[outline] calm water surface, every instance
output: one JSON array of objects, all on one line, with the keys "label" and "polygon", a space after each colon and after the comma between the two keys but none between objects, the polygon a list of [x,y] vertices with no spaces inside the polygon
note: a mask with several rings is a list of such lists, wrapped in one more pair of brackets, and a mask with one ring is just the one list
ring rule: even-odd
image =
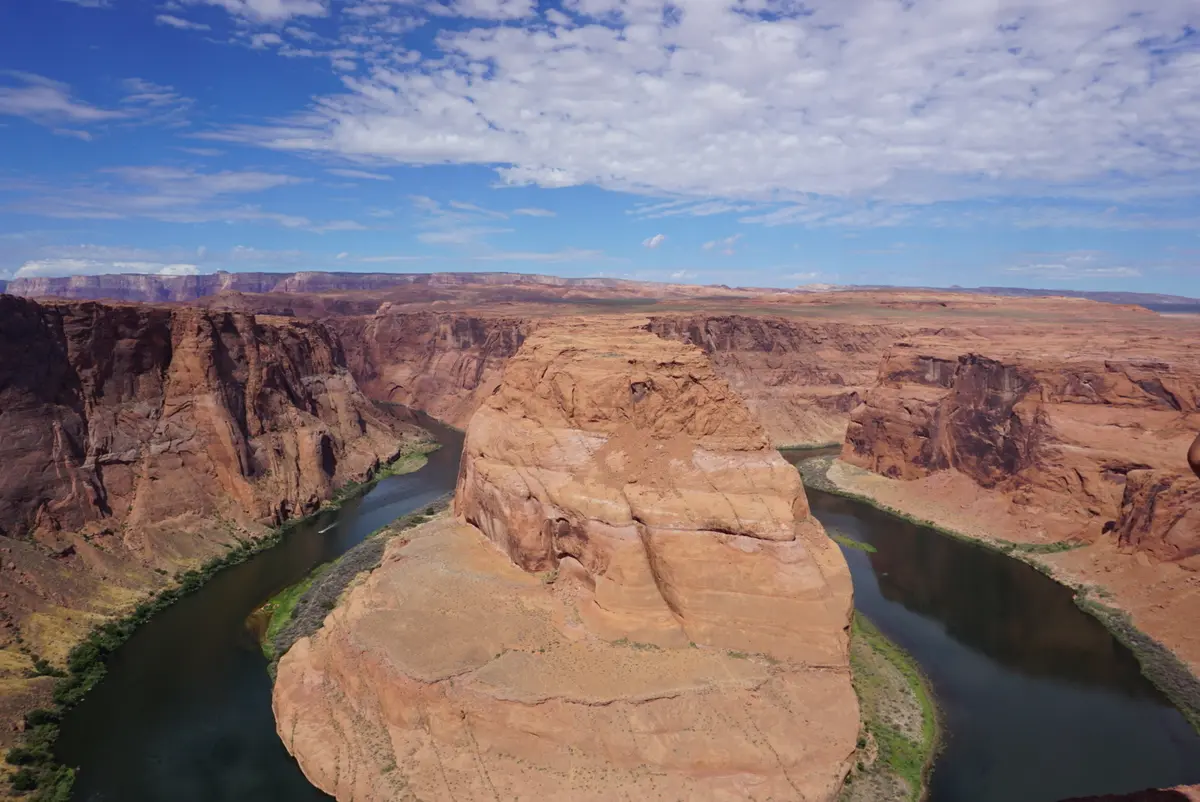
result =
[{"label": "calm water surface", "polygon": [[278,546],[216,576],[200,590],[157,615],[111,658],[107,676],[64,721],[58,749],[61,761],[79,768],[74,799],[84,802],[328,802],[329,797],[309,785],[275,733],[266,663],[245,619],[275,593],[303,578],[315,567],[343,553],[372,532],[454,490],[463,436],[424,417],[418,421],[443,443],[420,472],[381,480],[369,493],[294,530]]},{"label": "calm water surface", "polygon": [[[861,503],[809,490],[813,511],[826,527],[877,547],[876,554],[844,549],[854,579],[857,607],[917,659],[931,680],[944,716],[947,743],[933,774],[931,802],[1054,802],[1067,797],[1200,782],[1200,738],[1140,674],[1135,658],[1072,602],[1071,593],[1024,564],[901,521]],[[444,445],[421,472],[383,480],[369,494],[298,529],[279,546],[223,573],[143,627],[111,660],[107,677],[63,722],[60,759],[80,768],[75,798],[79,802],[327,802],[330,798],[309,786],[275,734],[266,664],[244,622],[269,596],[304,577],[314,567],[343,553],[372,531],[454,489],[462,435],[423,419]]]},{"label": "calm water surface", "polygon": [[[856,607],[916,659],[930,679],[944,717],[945,747],[935,763],[929,802],[1049,802],[1077,796],[1105,794],[1200,782],[1200,737],[1141,673],[1135,658],[1099,622],[1075,606],[1072,592],[1021,562],[906,522],[860,502],[808,489],[813,514],[830,530],[877,547],[876,554],[843,547],[854,581]],[[812,455],[793,453],[784,453],[792,461]]]}]

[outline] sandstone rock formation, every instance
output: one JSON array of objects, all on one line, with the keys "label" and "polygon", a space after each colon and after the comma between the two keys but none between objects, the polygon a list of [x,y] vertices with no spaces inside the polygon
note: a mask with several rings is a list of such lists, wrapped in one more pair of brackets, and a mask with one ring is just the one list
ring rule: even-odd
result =
[{"label": "sandstone rock formation", "polygon": [[20,634],[35,653],[51,659],[61,656],[93,621],[164,581],[160,574],[195,565],[237,541],[264,533],[267,527],[316,508],[341,484],[367,475],[420,431],[377,410],[358,390],[335,337],[321,324],[196,310],[75,303],[38,303],[5,295],[0,298],[0,462],[6,466],[0,480],[0,614],[10,635]]},{"label": "sandstone rock formation", "polygon": [[739,392],[778,446],[840,444],[843,440],[851,411],[861,403],[862,396],[874,382],[881,355],[893,342],[910,333],[920,333],[920,328],[892,323],[859,323],[734,315],[697,315],[685,316],[656,316],[651,319],[649,330],[660,336],[697,345],[710,357],[715,370]]},{"label": "sandstone rock formation", "polygon": [[534,324],[523,318],[485,316],[466,313],[402,312],[385,303],[374,315],[327,319],[327,325],[337,331],[346,348],[348,365],[365,393],[374,399],[420,409],[452,425],[464,428],[481,402],[495,390],[505,363],[519,348]]},{"label": "sandstone rock formation", "polygon": [[955,471],[1041,518],[1044,541],[1075,539],[1089,542],[1115,530],[1124,546],[1167,560],[1195,563],[1200,552],[1199,484],[1186,470],[1185,459],[1200,398],[1200,354],[1188,343],[1150,330],[1120,334],[1101,341],[1083,327],[1047,333],[946,337],[913,337],[890,348],[880,367],[878,381],[852,416],[843,456],[847,461],[894,478],[914,480],[940,471]]},{"label": "sandstone rock formation", "polygon": [[834,799],[854,750],[859,718],[848,672],[849,572],[840,553],[811,516],[795,472],[771,449],[764,431],[696,348],[659,339],[617,318],[542,323],[506,366],[503,380],[469,425],[456,503],[459,518],[436,521],[391,542],[381,567],[347,594],[315,636],[300,641],[279,662],[274,702],[279,733],[313,783],[342,800],[439,799]]}]

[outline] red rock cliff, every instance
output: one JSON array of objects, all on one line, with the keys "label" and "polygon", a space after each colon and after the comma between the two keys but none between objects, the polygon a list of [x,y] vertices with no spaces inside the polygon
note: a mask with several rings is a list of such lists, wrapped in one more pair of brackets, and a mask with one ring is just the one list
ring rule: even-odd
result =
[{"label": "red rock cliff", "polygon": [[468,313],[402,312],[385,303],[374,315],[329,319],[326,323],[337,331],[346,347],[349,366],[364,391],[374,399],[418,408],[457,427],[464,427],[480,403],[497,388],[504,364],[519,348],[534,324],[522,318],[481,316]]},{"label": "red rock cliff", "polygon": [[891,323],[862,324],[734,315],[653,316],[648,329],[661,337],[692,343],[708,354],[715,370],[741,394],[777,446],[840,443],[843,439],[851,410],[859,405],[863,393],[873,383],[882,354],[892,342],[916,329]]},{"label": "red rock cliff", "polygon": [[1200,358],[1189,344],[1151,331],[1116,334],[1103,338],[1079,330],[987,337],[916,337],[891,347],[881,365],[878,379],[852,417],[843,454],[847,461],[894,478],[915,479],[939,471],[954,470],[1033,512],[1042,512],[1050,539],[1076,538],[1091,541],[1114,529],[1125,546],[1149,552],[1162,560],[1187,561],[1200,554],[1200,482],[1188,472],[1185,458],[1200,404]]},{"label": "red rock cliff", "polygon": [[72,645],[63,629],[77,633],[91,624],[91,615],[110,612],[162,581],[152,567],[170,572],[219,553],[238,538],[257,536],[269,525],[314,509],[344,482],[365,477],[417,431],[380,412],[359,392],[335,337],[322,324],[198,310],[74,303],[42,304],[5,295],[0,298],[0,464],[0,549],[11,570],[0,571],[0,606],[12,632],[20,632],[35,652],[54,658]]},{"label": "red rock cliff", "polygon": [[347,593],[316,635],[299,641],[280,661],[273,699],[279,733],[313,783],[342,800],[373,802],[399,798],[608,800],[620,798],[833,800],[854,751],[859,718],[848,671],[849,572],[840,552],[810,515],[797,474],[771,447],[763,430],[698,349],[652,336],[629,320],[605,319],[543,322],[506,366],[502,382],[469,423],[456,503],[461,518],[437,520],[390,542],[379,569]]}]

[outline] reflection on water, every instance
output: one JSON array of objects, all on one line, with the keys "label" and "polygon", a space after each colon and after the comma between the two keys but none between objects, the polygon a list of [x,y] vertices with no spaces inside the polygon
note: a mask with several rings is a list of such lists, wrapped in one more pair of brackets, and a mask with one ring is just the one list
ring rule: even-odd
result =
[{"label": "reflection on water", "polygon": [[910,652],[930,678],[944,719],[945,747],[934,766],[930,802],[1053,802],[1066,798],[1200,782],[1200,737],[1141,674],[1136,659],[1095,620],[1075,606],[1071,592],[1023,563],[895,518],[866,504],[809,489],[808,494],[814,514],[829,529],[875,546],[875,553],[843,548],[854,579],[856,605],[886,634]]},{"label": "reflection on water", "polygon": [[423,418],[419,422],[436,434],[444,447],[430,455],[428,465],[417,473],[384,479],[366,496],[349,502],[338,511],[323,514],[290,533],[280,545],[220,574],[198,591],[154,618],[111,658],[107,678],[64,720],[58,750],[61,761],[80,768],[74,798],[83,802],[317,802],[331,799],[307,782],[275,733],[266,663],[245,623],[248,616],[274,593],[306,576],[314,567],[341,554],[370,533],[454,490],[463,435]]}]

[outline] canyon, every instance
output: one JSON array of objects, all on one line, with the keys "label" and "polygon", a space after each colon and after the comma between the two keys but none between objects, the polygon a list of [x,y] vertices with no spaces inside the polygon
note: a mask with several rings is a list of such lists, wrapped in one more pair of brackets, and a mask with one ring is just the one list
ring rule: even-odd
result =
[{"label": "canyon", "polygon": [[[712,741],[737,721],[737,790],[796,788],[822,799],[853,760],[855,729],[816,697],[848,709],[844,632],[850,588],[792,473],[781,473],[771,447],[843,444],[828,477],[837,489],[1011,552],[1121,614],[1200,674],[1200,483],[1188,468],[1187,452],[1200,425],[1200,318],[1078,298],[1000,297],[937,290],[775,291],[496,274],[297,274],[15,280],[0,301],[0,451],[10,469],[0,479],[0,717],[19,728],[20,714],[46,700],[54,679],[30,676],[37,657],[56,665],[93,625],[123,612],[178,573],[319,507],[341,484],[366,478],[423,436],[400,406],[421,410],[469,432],[454,516],[390,544],[382,567],[353,588],[319,635],[288,653],[276,702],[281,735],[318,786],[357,798],[389,798],[399,777],[473,796],[494,779],[545,793],[595,793],[597,778],[643,792],[652,777],[668,776],[668,794],[707,793],[696,767],[722,758]],[[615,740],[619,720],[596,715],[596,704],[631,710],[636,748]],[[436,780],[429,760],[444,746],[459,756],[450,781]],[[762,708],[763,695],[787,699],[798,720],[777,721]],[[505,756],[494,777],[476,770],[472,753]],[[450,649],[427,635],[433,623],[468,644]],[[695,731],[676,765],[655,755]],[[597,680],[594,665],[615,665],[629,686]],[[557,690],[545,700],[523,685],[531,676]],[[553,719],[530,725],[529,708],[555,707]],[[724,700],[702,716],[695,700],[705,693]],[[836,722],[825,739],[811,736],[814,721]],[[473,604],[476,621],[465,621],[450,601]],[[536,738],[557,744],[538,764]],[[782,627],[768,609],[792,610]]]},{"label": "canyon", "polygon": [[380,567],[348,591],[317,633],[296,643],[279,662],[274,703],[280,736],[312,782],[340,799],[612,798],[619,794],[694,799],[834,799],[849,768],[858,730],[857,705],[849,676],[848,633],[852,591],[846,561],[810,513],[797,474],[777,453],[749,410],[696,347],[659,338],[629,318],[565,319],[539,324],[505,366],[497,388],[469,421],[453,516],[429,522],[390,541]]},{"label": "canyon", "polygon": [[33,669],[35,659],[61,666],[68,650],[96,624],[127,611],[176,575],[322,505],[345,483],[363,480],[422,437],[420,429],[379,409],[359,391],[336,338],[322,323],[206,310],[65,302],[38,302],[0,295],[0,460],[6,466],[0,480],[0,653],[3,657],[3,740],[9,740],[22,711],[46,700],[54,680]]}]

